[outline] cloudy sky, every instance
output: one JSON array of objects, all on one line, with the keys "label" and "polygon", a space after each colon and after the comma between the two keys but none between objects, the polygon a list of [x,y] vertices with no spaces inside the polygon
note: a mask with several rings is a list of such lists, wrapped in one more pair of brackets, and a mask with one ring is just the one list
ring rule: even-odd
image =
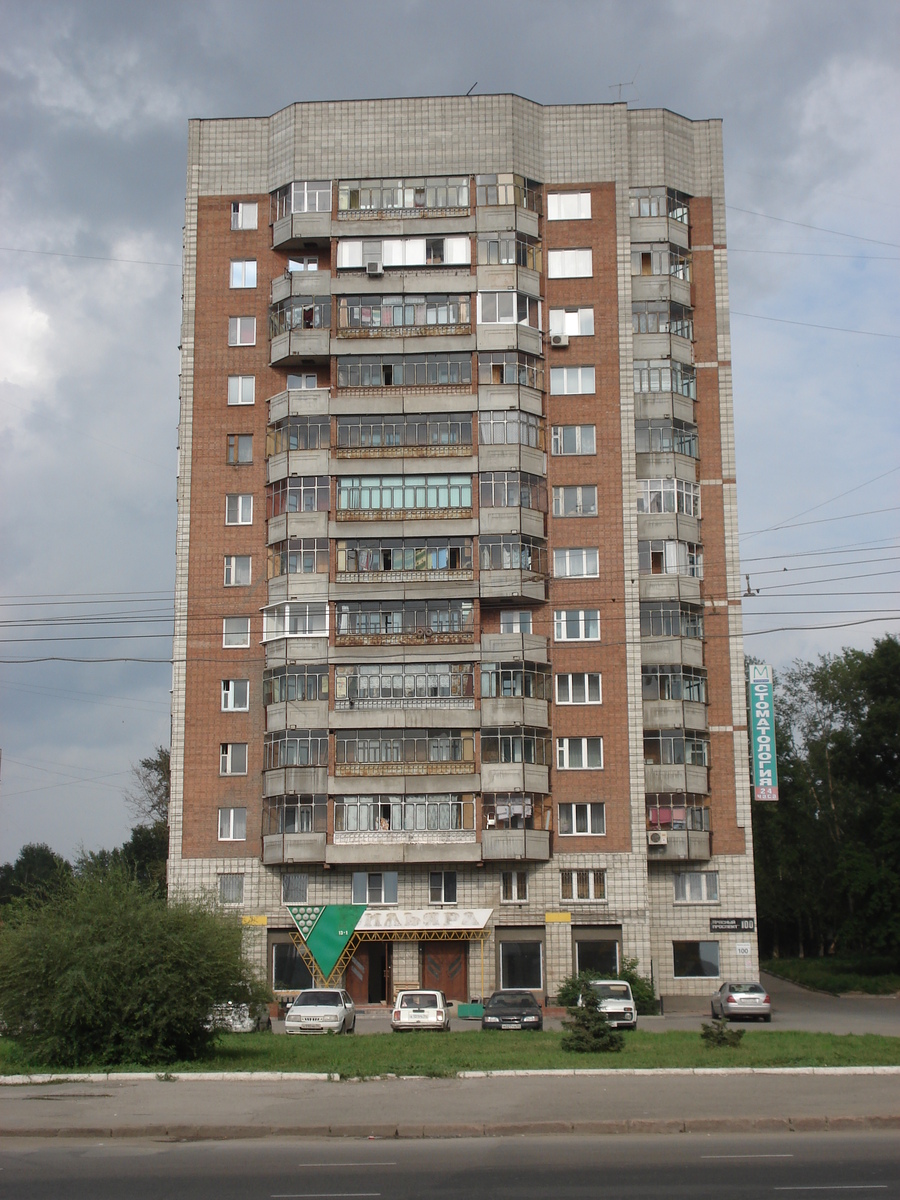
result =
[{"label": "cloudy sky", "polygon": [[777,665],[858,646],[897,628],[900,334],[887,315],[897,313],[900,248],[900,9],[895,0],[715,0],[458,0],[443,6],[427,0],[138,3],[3,0],[0,58],[2,248],[0,252],[0,518],[3,636],[0,657],[0,862],[12,859],[26,841],[45,841],[62,854],[122,843],[132,823],[122,797],[132,764],[169,738],[170,616],[173,585],[181,236],[188,117],[265,116],[294,101],[446,93],[515,92],[542,103],[608,102],[620,96],[640,106],[668,108],[693,118],[724,117],[739,494],[744,566],[755,594],[745,602],[746,650]]}]

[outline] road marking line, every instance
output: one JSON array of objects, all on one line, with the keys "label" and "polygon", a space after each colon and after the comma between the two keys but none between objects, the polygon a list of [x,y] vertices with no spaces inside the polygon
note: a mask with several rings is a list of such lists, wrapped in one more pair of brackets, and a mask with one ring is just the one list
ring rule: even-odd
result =
[{"label": "road marking line", "polygon": [[331,1167],[364,1168],[373,1167],[396,1166],[397,1162],[374,1162],[370,1163],[362,1162],[350,1162],[346,1163],[334,1162],[314,1162],[310,1163],[299,1163],[298,1167],[311,1167],[318,1168]]},{"label": "road marking line", "polygon": [[381,1197],[381,1193],[296,1193],[292,1194],[272,1194],[271,1200],[314,1200],[314,1198],[360,1198],[362,1197],[373,1198]]},{"label": "road marking line", "polygon": [[756,1159],[779,1158],[791,1158],[794,1154],[786,1153],[779,1153],[777,1154],[748,1154],[744,1155],[740,1154],[730,1155],[707,1155],[701,1156],[701,1159]]},{"label": "road marking line", "polygon": [[826,1190],[871,1190],[882,1189],[886,1190],[888,1185],[796,1185],[794,1186],[787,1186],[775,1187],[773,1191]]}]

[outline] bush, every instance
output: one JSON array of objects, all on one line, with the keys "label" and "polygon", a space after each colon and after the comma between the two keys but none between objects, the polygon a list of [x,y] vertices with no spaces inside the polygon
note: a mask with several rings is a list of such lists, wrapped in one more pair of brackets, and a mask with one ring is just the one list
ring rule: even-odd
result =
[{"label": "bush", "polygon": [[[625,957],[621,969],[616,977],[628,982],[631,986],[637,1009],[638,1015],[656,1015],[659,1010],[651,979],[637,973],[637,959]],[[557,1005],[568,1008],[577,1004],[583,985],[599,977],[597,971],[583,971],[564,979],[557,992]]]},{"label": "bush", "polygon": [[[562,1022],[564,1031],[561,1041],[561,1048],[566,1051],[587,1053],[606,1052],[620,1052],[624,1045],[624,1035],[611,1027],[604,1013],[598,1008],[595,995],[587,981],[582,979],[575,1002],[566,1008],[570,1019]],[[580,996],[583,1002],[579,1007],[577,1000]]]},{"label": "bush", "polygon": [[196,1059],[208,1051],[218,1035],[204,1026],[211,1009],[222,1002],[259,1003],[269,995],[243,956],[241,924],[208,904],[181,901],[168,905],[138,882],[122,867],[74,877],[55,900],[24,899],[8,908],[0,935],[0,1010],[5,1028],[33,1063],[55,1066],[167,1063]]},{"label": "bush", "polygon": [[715,1019],[712,1023],[701,1023],[701,1039],[708,1048],[735,1048],[739,1046],[744,1036],[744,1030],[731,1028],[726,1021]]}]

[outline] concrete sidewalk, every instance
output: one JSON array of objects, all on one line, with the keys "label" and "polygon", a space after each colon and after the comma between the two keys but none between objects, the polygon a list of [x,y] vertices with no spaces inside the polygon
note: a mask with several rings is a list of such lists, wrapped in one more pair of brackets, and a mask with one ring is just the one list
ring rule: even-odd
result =
[{"label": "concrete sidewalk", "polygon": [[412,1078],[351,1081],[230,1079],[169,1081],[116,1077],[107,1081],[30,1084],[0,1087],[0,1137],[158,1138],[173,1140],[212,1140],[274,1136],[388,1138],[432,1138],[512,1135],[810,1131],[900,1128],[900,1077],[895,1069],[871,1073],[790,1071],[630,1074],[619,1073],[437,1079]]}]

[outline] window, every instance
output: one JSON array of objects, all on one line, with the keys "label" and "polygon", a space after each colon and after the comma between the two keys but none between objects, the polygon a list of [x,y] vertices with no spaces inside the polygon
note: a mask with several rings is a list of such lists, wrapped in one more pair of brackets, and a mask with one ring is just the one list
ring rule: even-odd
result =
[{"label": "window", "polygon": [[331,295],[295,295],[272,304],[269,310],[268,336],[273,339],[289,331],[329,330],[331,326]]},{"label": "window", "polygon": [[224,587],[250,586],[251,581],[251,556],[226,556],[224,560]]},{"label": "window", "polygon": [[478,206],[505,205],[514,205],[526,208],[536,212],[540,212],[540,184],[534,181],[512,173],[476,174],[476,202]]},{"label": "window", "polygon": [[303,255],[295,258],[289,258],[287,268],[288,273],[307,271],[318,271],[318,256]]},{"label": "window", "polygon": [[543,365],[542,360],[533,355],[518,351],[497,351],[493,352],[478,352],[478,381],[480,385],[512,385],[525,386],[538,390],[543,389]]},{"label": "window", "polygon": [[536,329],[541,328],[541,300],[513,291],[502,292],[482,292],[478,294],[478,322],[485,324],[524,324]]},{"label": "window", "polygon": [[709,798],[701,794],[685,793],[649,793],[645,794],[647,826],[648,830],[660,829],[685,830],[699,832],[710,832]]},{"label": "window", "polygon": [[397,904],[398,898],[398,872],[353,872],[352,880],[351,903],[356,904]]},{"label": "window", "polygon": [[544,543],[532,538],[517,534],[510,535],[482,535],[479,539],[479,566],[482,571],[493,570],[521,570],[543,575],[547,574],[547,552]]},{"label": "window", "polygon": [[635,393],[672,392],[691,399],[696,399],[696,372],[694,367],[671,359],[651,360],[639,360],[635,359],[633,363],[633,383]]},{"label": "window", "polygon": [[683,637],[699,639],[703,638],[703,613],[701,608],[672,601],[650,601],[641,603],[640,610],[641,637]]},{"label": "window", "polygon": [[307,372],[309,373],[295,374],[288,373],[286,381],[286,387],[290,390],[309,390],[316,389],[318,385],[316,372]]},{"label": "window", "polygon": [[276,942],[272,947],[273,990],[277,993],[282,992],[296,993],[313,985],[312,975],[293,942]]},{"label": "window", "polygon": [[230,288],[234,289],[241,288],[255,288],[257,284],[257,260],[232,260],[230,266]]},{"label": "window", "polygon": [[420,639],[445,635],[466,635],[466,640],[471,640],[474,628],[474,608],[471,600],[423,599],[411,600],[340,601],[336,604],[337,644],[348,644],[345,640],[360,637],[386,639],[387,644],[397,644],[395,639],[400,638],[405,642],[414,638],[422,645]]},{"label": "window", "polygon": [[218,808],[218,841],[246,841],[246,808]]},{"label": "window", "polygon": [[329,567],[329,546],[327,538],[292,538],[270,545],[268,553],[268,575],[270,579],[290,574],[327,574]]},{"label": "window", "polygon": [[263,641],[285,637],[311,637],[328,636],[328,606],[326,601],[309,603],[297,602],[277,605],[263,612]]},{"label": "window", "polygon": [[554,487],[552,491],[553,506],[552,511],[554,517],[570,517],[597,516],[597,487],[580,485]]},{"label": "window", "polygon": [[516,265],[530,269],[540,273],[542,268],[542,250],[540,242],[522,233],[511,231],[492,231],[479,234],[477,240],[477,265]]},{"label": "window", "polygon": [[600,631],[599,610],[554,610],[554,641],[600,640]]},{"label": "window", "polygon": [[543,512],[547,512],[547,499],[546,482],[542,477],[515,470],[482,472],[479,477],[480,485],[479,492],[481,508],[508,508],[521,507]]},{"label": "window", "polygon": [[219,892],[219,899],[222,904],[242,904],[244,897],[244,874],[223,874],[218,876]]},{"label": "window", "polygon": [[274,221],[294,213],[311,213],[316,212],[331,213],[332,205],[331,197],[332,189],[331,181],[296,181],[279,189],[272,195],[272,212]]},{"label": "window", "polygon": [[707,704],[707,674],[704,669],[675,665],[660,665],[644,664],[642,668],[642,699],[650,701],[657,700],[683,700]]},{"label": "window", "polygon": [[550,389],[551,395],[577,394],[593,394],[595,390],[595,367],[580,366],[582,367],[551,367],[550,374]]},{"label": "window", "polygon": [[253,494],[227,494],[226,499],[226,506],[225,525],[251,525],[253,513]]},{"label": "window", "polygon": [[473,413],[437,413],[373,414],[342,416],[337,417],[337,445],[341,448],[362,449],[378,451],[383,447],[399,448],[403,447],[472,446]]},{"label": "window", "polygon": [[221,708],[222,712],[231,711],[249,711],[249,679],[226,679],[221,681]]},{"label": "window", "polygon": [[482,445],[520,444],[543,450],[545,443],[545,436],[542,418],[533,414],[515,409],[482,410],[478,417],[479,441]]},{"label": "window", "polygon": [[266,442],[266,454],[270,457],[274,455],[291,451],[313,450],[327,447],[330,443],[330,419],[324,415],[293,415],[277,421],[269,423]]},{"label": "window", "polygon": [[644,756],[645,765],[653,766],[682,765],[705,767],[709,766],[709,742],[707,737],[696,734],[690,734],[678,729],[672,730],[645,730],[643,738]]},{"label": "window", "polygon": [[[394,538],[338,539],[336,543],[336,572],[367,573],[428,571],[471,571],[473,566],[473,538],[449,537],[427,538],[420,535],[407,538]],[[325,538],[324,571],[328,570],[328,542]]]},{"label": "window", "polygon": [[404,387],[470,385],[472,380],[471,354],[445,351],[439,353],[396,355],[374,355],[342,356],[337,359],[337,386],[343,388],[370,387]]},{"label": "window", "polygon": [[220,775],[247,775],[247,751],[248,747],[246,743],[222,743],[220,747]]},{"label": "window", "polygon": [[553,565],[555,578],[597,578],[599,574],[599,551],[594,548],[571,548],[553,550]]},{"label": "window", "polygon": [[646,300],[632,302],[633,332],[639,334],[670,333],[693,342],[693,310],[689,307],[667,300]]},{"label": "window", "polygon": [[337,266],[339,270],[346,269],[362,270],[369,262],[380,262],[384,269],[422,266],[467,265],[471,259],[471,242],[468,235],[460,236],[374,239],[370,240],[340,239],[337,249]]},{"label": "window", "polygon": [[231,230],[256,230],[258,226],[258,203],[233,201],[231,207]]},{"label": "window", "polygon": [[431,904],[457,904],[457,871],[437,871],[429,874],[429,896]]},{"label": "window", "polygon": [[498,763],[521,763],[544,765],[550,765],[552,753],[552,745],[546,731],[526,726],[500,727],[491,727],[483,726],[481,736],[482,762],[491,764]]},{"label": "window", "polygon": [[526,871],[502,871],[501,876],[501,903],[521,903],[528,900],[528,877]]},{"label": "window", "polygon": [[244,648],[250,646],[250,617],[228,617],[223,620],[223,648]]},{"label": "window", "polygon": [[606,871],[601,869],[578,869],[560,871],[560,898],[564,901],[606,901]]},{"label": "window", "polygon": [[711,941],[673,941],[673,955],[674,977],[679,978],[701,977],[706,978],[717,977],[719,973],[719,943]]},{"label": "window", "polygon": [[409,728],[405,729],[340,729],[335,734],[335,762],[338,767],[370,764],[391,764],[392,769],[383,773],[397,774],[399,764],[422,763],[475,763],[474,736],[471,730]]},{"label": "window", "polygon": [[228,346],[252,346],[256,344],[256,318],[252,316],[229,317]]},{"label": "window", "polygon": [[591,192],[571,192],[569,193],[547,193],[547,220],[591,220]]},{"label": "window", "polygon": [[594,425],[563,425],[552,427],[551,452],[554,456],[577,455],[592,455],[596,453],[596,429]]},{"label": "window", "polygon": [[539,940],[521,941],[509,941],[503,940],[500,944],[500,989],[521,989],[538,990],[542,989],[542,944]]},{"label": "window", "polygon": [[551,699],[550,672],[549,666],[524,660],[508,662],[493,662],[483,661],[481,669],[481,696],[486,697],[499,697],[504,698],[523,697],[547,700]]},{"label": "window", "polygon": [[318,512],[328,512],[330,505],[330,476],[300,476],[292,475],[267,486],[266,494],[267,504],[267,517],[271,518],[285,513]]},{"label": "window", "polygon": [[423,178],[344,180],[339,182],[338,211],[348,211],[400,209],[469,208],[469,176],[440,176]]},{"label": "window", "polygon": [[696,458],[699,454],[698,432],[696,426],[677,419],[669,418],[641,420],[635,421],[635,448],[637,453],[662,452],[673,452]]},{"label": "window", "polygon": [[560,836],[590,835],[605,836],[605,805],[601,803],[567,803],[558,805],[558,832]]},{"label": "window", "polygon": [[556,690],[556,704],[561,705],[574,705],[597,704],[602,703],[601,673],[573,673],[571,674],[557,674],[555,678]]},{"label": "window", "polygon": [[640,540],[638,544],[639,558],[639,573],[644,575],[651,574],[670,574],[681,575],[703,579],[703,547],[699,544],[662,540]]},{"label": "window", "polygon": [[307,767],[328,766],[328,731],[320,729],[293,729],[264,734],[264,770],[272,770],[290,766]]},{"label": "window", "polygon": [[[382,793],[376,796],[341,796],[334,799],[334,827],[336,832],[364,832],[376,834],[402,831],[406,833],[475,830],[475,803],[473,794],[431,793],[427,795]],[[432,902],[456,903],[455,884],[451,902],[451,882],[449,878],[445,880],[443,894],[447,899]],[[444,872],[444,876],[455,876],[455,872]]]},{"label": "window", "polygon": [[500,610],[500,633],[532,634],[532,614],[530,610]]},{"label": "window", "polygon": [[571,308],[551,308],[549,312],[549,335],[565,335],[569,337],[590,336],[594,334],[594,311],[592,307],[575,307]]},{"label": "window", "polygon": [[594,770],[603,768],[603,752],[602,737],[588,737],[584,738],[557,738],[557,768],[561,770]]},{"label": "window", "polygon": [[683,872],[674,875],[674,899],[676,903],[709,903],[718,902],[718,872]]},{"label": "window", "polygon": [[322,664],[286,666],[265,669],[263,680],[263,704],[282,703],[287,701],[310,702],[328,699],[328,667]]},{"label": "window", "polygon": [[253,440],[252,435],[229,434],[227,440],[226,462],[232,465],[247,464],[252,462],[252,452]]},{"label": "window", "polygon": [[637,512],[642,513],[682,513],[689,516],[700,517],[700,485],[679,479],[665,478],[667,479],[637,479]]},{"label": "window", "polygon": [[308,897],[308,875],[304,873],[284,873],[282,877],[282,884],[281,891],[283,904],[306,904]]},{"label": "window", "polygon": [[368,294],[341,296],[338,300],[338,330],[372,329],[388,331],[392,329],[411,328],[424,329],[437,326],[448,327],[448,332],[458,331],[455,327],[471,325],[471,294],[374,295]]},{"label": "window", "polygon": [[632,189],[630,199],[630,217],[666,217],[688,225],[689,219],[688,196],[673,189],[659,186]]},{"label": "window", "polygon": [[592,277],[592,251],[588,249],[568,249],[566,250],[549,250],[548,255],[548,278],[565,278]]},{"label": "window", "polygon": [[472,508],[472,475],[407,475],[340,477],[337,482],[337,512],[356,511],[424,511],[467,510]]},{"label": "window", "polygon": [[633,276],[669,275],[689,282],[691,277],[691,258],[690,251],[674,245],[652,243],[640,245],[632,242],[631,255],[631,272]]},{"label": "window", "polygon": [[228,383],[227,402],[229,406],[252,405],[255,401],[255,376],[228,376]]}]

